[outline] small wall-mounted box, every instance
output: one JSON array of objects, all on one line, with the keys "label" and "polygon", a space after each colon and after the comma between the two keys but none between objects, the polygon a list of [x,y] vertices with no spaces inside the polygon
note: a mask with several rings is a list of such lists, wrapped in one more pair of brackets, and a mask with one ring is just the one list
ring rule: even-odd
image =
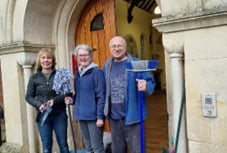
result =
[{"label": "small wall-mounted box", "polygon": [[202,95],[202,112],[204,117],[217,117],[217,113],[216,100],[216,94],[213,92],[203,92]]}]

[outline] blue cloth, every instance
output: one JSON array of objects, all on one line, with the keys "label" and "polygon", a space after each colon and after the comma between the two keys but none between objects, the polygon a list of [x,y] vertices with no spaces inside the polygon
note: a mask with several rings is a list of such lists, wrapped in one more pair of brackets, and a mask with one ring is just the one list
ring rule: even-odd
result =
[{"label": "blue cloth", "polygon": [[72,74],[71,74],[70,70],[69,70],[66,68],[61,68],[57,70],[56,69],[56,73],[54,79],[54,83],[52,89],[56,91],[57,94],[63,94],[61,95],[68,93],[72,93],[73,89],[71,85]]},{"label": "blue cloth", "polygon": [[[137,79],[138,78],[137,73],[133,72],[129,72],[125,73],[126,84],[124,84],[124,87],[126,91],[126,94],[120,96],[124,96],[126,104],[125,105],[126,116],[125,117],[125,123],[126,125],[130,125],[141,122],[140,121],[140,112],[139,101],[136,78]],[[109,58],[106,62],[104,66],[104,72],[106,79],[106,93],[105,106],[104,111],[105,115],[109,117],[110,110],[111,106],[111,91],[110,78],[111,70],[113,62],[113,58]],[[146,91],[145,90],[143,96],[144,94],[143,117],[144,120],[147,116],[146,96],[151,95],[154,90],[155,86],[155,82],[153,77],[151,76],[150,72],[142,72],[142,78],[146,80],[147,82],[147,86]],[[127,62],[139,60],[135,58],[134,58],[130,55],[128,53],[127,58]]]},{"label": "blue cloth", "polygon": [[43,113],[43,115],[41,115],[41,125],[42,127],[45,122],[48,116],[52,111],[52,107],[48,107]]}]

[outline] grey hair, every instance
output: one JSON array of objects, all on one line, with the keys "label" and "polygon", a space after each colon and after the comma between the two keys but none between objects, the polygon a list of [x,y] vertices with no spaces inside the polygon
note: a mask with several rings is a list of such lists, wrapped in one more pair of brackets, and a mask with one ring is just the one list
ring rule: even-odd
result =
[{"label": "grey hair", "polygon": [[85,44],[80,44],[76,46],[73,52],[74,55],[78,56],[78,51],[81,49],[86,50],[92,58],[92,53],[93,51],[91,47],[89,45]]}]

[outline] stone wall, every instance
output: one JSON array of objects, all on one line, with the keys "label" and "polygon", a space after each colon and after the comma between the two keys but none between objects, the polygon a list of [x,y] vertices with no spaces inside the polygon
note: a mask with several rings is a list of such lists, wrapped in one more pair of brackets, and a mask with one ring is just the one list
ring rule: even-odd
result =
[{"label": "stone wall", "polygon": [[[174,120],[174,113],[178,119],[179,105],[179,96],[177,96],[176,92],[184,92],[177,90],[175,78],[181,74],[173,74],[174,70],[179,67],[174,66],[174,61],[173,54],[178,54],[181,50],[183,53],[183,63],[177,63],[183,66],[182,78],[185,83],[186,96],[185,117],[185,129],[180,128],[186,133],[185,137],[180,137],[180,142],[185,141],[186,145],[180,144],[178,148],[186,151],[179,151],[181,152],[196,153],[194,152],[205,153],[212,153],[216,152],[221,153],[225,153],[227,149],[226,122],[227,115],[226,111],[227,103],[227,99],[226,94],[227,90],[223,82],[226,82],[227,74],[225,71],[226,67],[227,48],[225,44],[227,28],[227,8],[226,10],[227,2],[223,1],[198,0],[194,1],[188,0],[180,1],[182,0],[169,1],[161,0],[160,3],[162,10],[162,18],[153,20],[153,24],[163,35],[163,43],[166,53],[166,58],[167,76],[169,76],[167,83],[168,103],[168,110],[170,114],[170,120],[173,118],[169,125],[170,136],[175,135],[176,129],[176,120]],[[202,93],[209,92],[215,93],[215,97],[217,104],[217,109],[218,115],[214,117],[206,117],[202,112]]]}]

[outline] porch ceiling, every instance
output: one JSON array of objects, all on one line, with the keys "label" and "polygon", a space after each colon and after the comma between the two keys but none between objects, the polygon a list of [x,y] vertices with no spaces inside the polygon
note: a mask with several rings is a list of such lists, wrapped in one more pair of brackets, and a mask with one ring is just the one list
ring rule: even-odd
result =
[{"label": "porch ceiling", "polygon": [[130,8],[131,7],[134,7],[135,6],[144,10],[150,13],[153,13],[153,10],[156,5],[156,4],[155,0],[123,0],[131,4]]}]

